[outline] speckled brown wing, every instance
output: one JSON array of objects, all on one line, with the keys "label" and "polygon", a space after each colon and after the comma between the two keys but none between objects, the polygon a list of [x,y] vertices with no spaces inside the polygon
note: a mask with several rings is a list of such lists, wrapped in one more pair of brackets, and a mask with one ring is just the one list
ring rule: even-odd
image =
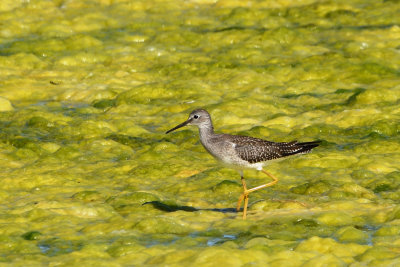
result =
[{"label": "speckled brown wing", "polygon": [[296,141],[288,142],[281,142],[277,143],[268,141],[261,139],[251,137],[243,136],[232,136],[232,142],[236,144],[235,149],[238,156],[242,159],[250,163],[254,163],[266,161],[280,158],[296,154],[301,154],[310,152],[312,148],[313,148],[319,145],[319,141],[300,143]]}]

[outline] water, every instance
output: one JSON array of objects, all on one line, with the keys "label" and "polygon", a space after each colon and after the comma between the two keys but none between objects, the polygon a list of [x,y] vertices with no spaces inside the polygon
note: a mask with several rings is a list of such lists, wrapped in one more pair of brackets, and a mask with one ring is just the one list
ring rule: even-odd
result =
[{"label": "water", "polygon": [[[28,2],[2,1],[0,39],[0,116],[1,216],[2,262],[17,266],[48,265],[88,266],[153,265],[200,266],[283,265],[397,265],[399,260],[400,141],[399,137],[400,55],[399,3],[392,1],[377,2],[351,1],[322,2],[316,1],[249,1],[204,1],[38,1]],[[267,170],[280,179],[277,185],[251,194],[248,220],[244,221],[234,208],[242,189],[238,172],[220,167],[199,143],[197,129],[188,127],[167,135],[165,131],[185,120],[190,111],[199,107],[207,109],[212,115],[216,132],[249,135],[274,141],[324,141],[311,153],[269,164]],[[269,181],[263,174],[249,170],[244,173],[249,188]]]}]

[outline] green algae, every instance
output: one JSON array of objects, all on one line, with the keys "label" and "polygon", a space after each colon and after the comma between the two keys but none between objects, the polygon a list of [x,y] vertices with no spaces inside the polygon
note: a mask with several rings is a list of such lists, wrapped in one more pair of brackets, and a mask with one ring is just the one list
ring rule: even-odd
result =
[{"label": "green algae", "polygon": [[335,233],[335,236],[339,241],[344,242],[352,242],[356,243],[367,244],[370,237],[366,232],[351,226],[348,226],[341,228]]},{"label": "green algae", "polygon": [[[179,266],[254,265],[287,266],[381,266],[398,265],[399,251],[400,188],[399,171],[399,52],[399,1],[370,2],[360,1],[253,1],[249,4],[232,0],[210,1],[37,1],[23,2],[1,1],[0,58],[0,165],[2,169],[0,231],[2,263],[15,266],[41,266],[46,265],[77,266],[166,265]],[[312,153],[270,164],[266,168],[280,179],[279,184],[250,194],[248,220],[244,222],[234,208],[242,189],[237,172],[219,167],[200,145],[196,128],[187,128],[165,136],[164,131],[186,119],[190,110],[200,107],[207,108],[213,117],[215,129],[220,132],[248,135],[275,141],[323,141]],[[244,171],[248,188],[268,182],[264,174],[254,171]]]},{"label": "green algae", "polygon": [[216,194],[220,194],[229,195],[233,193],[239,194],[242,190],[242,186],[237,182],[235,181],[225,180],[213,186],[213,190]]},{"label": "green algae", "polygon": [[75,193],[72,197],[74,199],[79,200],[87,202],[102,201],[104,201],[104,196],[100,193],[96,191],[83,191]]}]

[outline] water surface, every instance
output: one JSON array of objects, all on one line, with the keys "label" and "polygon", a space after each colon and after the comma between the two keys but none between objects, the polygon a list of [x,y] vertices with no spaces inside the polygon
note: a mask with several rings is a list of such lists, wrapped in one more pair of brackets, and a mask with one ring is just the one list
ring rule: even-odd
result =
[{"label": "water surface", "polygon": [[[244,265],[265,266],[386,266],[400,264],[400,140],[399,135],[400,99],[400,3],[396,1],[129,1],[85,1],[2,1],[0,5],[0,136],[1,262],[14,266],[145,266],[240,266]],[[248,220],[244,221],[234,208],[242,189],[238,172],[220,167],[199,143],[197,129],[188,127],[167,135],[163,133],[186,119],[190,111],[199,107],[205,108],[211,113],[217,132],[244,134],[275,141],[324,141],[312,153],[273,163],[266,169],[281,179],[277,185],[251,194]],[[244,173],[249,187],[267,183],[268,178],[250,169]]]}]

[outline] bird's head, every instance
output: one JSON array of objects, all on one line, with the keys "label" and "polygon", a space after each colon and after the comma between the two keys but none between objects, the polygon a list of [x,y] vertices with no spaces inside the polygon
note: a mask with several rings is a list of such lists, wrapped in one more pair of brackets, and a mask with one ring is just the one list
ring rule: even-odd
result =
[{"label": "bird's head", "polygon": [[205,110],[203,109],[196,109],[190,113],[189,117],[186,121],[167,131],[166,133],[169,133],[184,126],[189,125],[196,125],[200,128],[207,127],[212,127],[211,118],[210,114]]}]

